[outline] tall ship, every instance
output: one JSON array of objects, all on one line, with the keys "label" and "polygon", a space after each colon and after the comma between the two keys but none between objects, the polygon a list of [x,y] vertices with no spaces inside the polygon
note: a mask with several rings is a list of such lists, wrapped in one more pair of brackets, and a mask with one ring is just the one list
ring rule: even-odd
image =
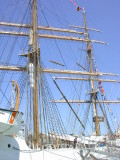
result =
[{"label": "tall ship", "polygon": [[[69,160],[120,160],[120,134],[119,106],[120,102],[119,95],[119,84],[120,82],[118,73],[104,72],[99,71],[99,65],[101,65],[101,61],[97,67],[96,56],[97,46],[106,47],[107,43],[96,39],[92,39],[89,35],[100,34],[100,30],[88,26],[86,12],[83,6],[79,5],[77,0],[60,1],[46,0],[20,0],[11,1],[5,0],[1,5],[0,9],[1,13],[0,18],[0,46],[1,50],[0,55],[0,160],[49,160]],[[72,7],[74,8],[74,12],[67,16]],[[70,22],[77,22],[74,25]]]}]

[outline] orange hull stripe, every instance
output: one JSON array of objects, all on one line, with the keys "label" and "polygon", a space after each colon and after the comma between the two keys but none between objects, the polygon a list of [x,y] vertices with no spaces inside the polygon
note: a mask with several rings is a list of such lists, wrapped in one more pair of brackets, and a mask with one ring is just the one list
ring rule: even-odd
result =
[{"label": "orange hull stripe", "polygon": [[16,114],[16,112],[12,112],[9,122],[11,124],[13,124]]}]

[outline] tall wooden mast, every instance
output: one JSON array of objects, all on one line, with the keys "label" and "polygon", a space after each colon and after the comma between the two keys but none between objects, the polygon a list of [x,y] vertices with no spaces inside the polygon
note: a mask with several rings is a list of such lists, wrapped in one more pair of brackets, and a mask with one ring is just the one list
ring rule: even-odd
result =
[{"label": "tall wooden mast", "polygon": [[[96,94],[94,82],[99,80],[105,82],[116,82],[120,83],[120,80],[113,80],[98,79],[98,76],[104,76],[102,75],[111,76],[118,76],[118,74],[106,73],[98,72],[94,72],[92,68],[92,59],[91,54],[90,43],[94,43],[107,44],[107,43],[101,41],[95,40],[90,40],[89,37],[88,30],[90,30],[98,32],[99,30],[94,29],[90,28],[87,27],[85,13],[84,8],[83,11],[85,27],[75,26],[75,28],[78,28],[85,29],[85,33],[83,32],[79,32],[75,30],[71,30],[58,28],[39,26],[38,27],[37,16],[37,0],[31,0],[33,10],[32,11],[32,25],[28,24],[8,23],[4,22],[0,22],[0,26],[12,27],[23,28],[28,28],[31,30],[30,35],[28,32],[24,32],[15,30],[11,31],[10,29],[6,30],[0,30],[0,34],[15,36],[20,36],[29,37],[30,42],[29,43],[29,54],[22,54],[20,55],[28,58],[28,65],[30,66],[25,67],[5,65],[5,66],[0,65],[0,70],[15,71],[25,71],[29,72],[30,80],[30,99],[32,96],[32,102],[31,100],[30,106],[31,112],[31,103],[33,103],[33,114],[29,122],[29,125],[31,125],[32,117],[33,117],[33,126],[32,130],[34,142],[34,148],[40,147],[39,146],[40,142],[39,133],[39,123],[42,123],[40,122],[38,117],[39,113],[38,94],[38,85],[37,87],[38,81],[38,66],[39,62],[40,52],[38,48],[37,39],[40,38],[47,38],[73,41],[80,42],[85,42],[87,45],[87,55],[88,57],[90,70],[88,72],[86,71],[63,70],[62,70],[46,68],[40,68],[40,69],[42,73],[58,74],[83,75],[88,76],[91,78],[67,77],[59,77],[62,79],[83,80],[90,81],[91,87],[91,98],[89,101],[85,100],[68,100],[68,103],[92,103],[93,105],[94,115],[94,119],[96,131],[96,134],[98,137],[99,133],[99,118],[97,115],[97,109],[96,104],[105,103],[120,103],[118,100],[114,101],[100,100],[101,101],[96,100]],[[56,35],[44,33],[37,33],[38,30],[51,31],[62,33],[72,33],[80,35],[86,35],[86,38],[80,38],[77,36],[66,36],[60,35],[54,34]],[[53,104],[53,102],[58,103],[65,103],[67,102],[62,100],[59,100],[55,101],[51,101]],[[107,122],[108,127],[109,129],[109,125]]]},{"label": "tall wooden mast", "polygon": [[37,39],[37,0],[32,0],[33,4],[33,16],[32,20],[33,34],[33,46],[32,50],[33,52],[32,57],[31,57],[33,62],[34,68],[34,80],[33,95],[33,113],[34,129],[34,148],[38,148],[37,147],[39,143],[39,127],[38,112],[38,95],[37,80],[37,68],[38,58]]},{"label": "tall wooden mast", "polygon": [[[94,114],[95,124],[96,132],[96,136],[99,136],[99,126],[97,113],[96,102],[96,94],[97,94],[94,89],[94,82],[93,77],[94,76],[90,75],[91,90],[92,91],[90,92],[94,94],[91,94],[91,101],[92,99]],[[86,38],[88,39],[87,46],[87,53],[89,61],[90,73],[92,74],[93,71],[92,70],[91,55],[91,51],[89,39],[88,29],[87,28],[86,17],[84,7],[83,9],[84,23],[85,24]]]}]

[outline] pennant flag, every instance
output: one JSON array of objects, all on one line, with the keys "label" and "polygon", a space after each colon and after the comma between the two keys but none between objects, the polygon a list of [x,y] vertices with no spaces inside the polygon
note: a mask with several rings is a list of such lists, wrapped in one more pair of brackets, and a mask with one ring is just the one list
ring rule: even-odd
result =
[{"label": "pennant flag", "polygon": [[101,92],[104,93],[104,89],[102,87]]},{"label": "pennant flag", "polygon": [[99,84],[101,84],[101,81],[99,81]]},{"label": "pennant flag", "polygon": [[[110,107],[110,104],[109,104],[105,94],[104,90],[102,86],[102,83],[99,79],[98,81],[98,88],[100,89],[102,98],[103,99],[107,102],[107,106],[108,110],[110,113],[110,114],[113,118],[115,122],[115,124],[116,122],[118,126],[118,122],[116,118],[116,117],[112,111]],[[93,52],[92,55],[91,53],[92,57],[94,68],[95,71],[99,71],[98,70],[95,60],[93,56]],[[88,48],[91,49],[92,52],[92,48],[90,44],[88,47]],[[77,6],[77,11],[79,11],[79,9]],[[118,98],[119,99],[120,101],[120,98]]]},{"label": "pennant flag", "polygon": [[77,12],[81,10],[82,8],[77,5],[74,1],[75,0],[70,0],[71,4],[72,2],[75,7],[76,7],[77,11]]},{"label": "pennant flag", "polygon": [[77,7],[77,12],[81,10],[81,7]]}]

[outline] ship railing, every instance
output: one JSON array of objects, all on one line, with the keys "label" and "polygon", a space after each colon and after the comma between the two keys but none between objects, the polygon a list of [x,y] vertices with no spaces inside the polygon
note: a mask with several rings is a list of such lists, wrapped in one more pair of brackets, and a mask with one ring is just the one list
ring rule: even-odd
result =
[{"label": "ship railing", "polygon": [[[64,144],[59,144],[57,148],[55,144],[51,144],[41,145],[41,147],[39,148],[44,149],[55,149],[68,148],[73,148],[75,147],[71,144],[66,144],[62,143]],[[77,146],[74,148],[79,149],[80,149],[81,145],[79,143],[75,145]]]}]

